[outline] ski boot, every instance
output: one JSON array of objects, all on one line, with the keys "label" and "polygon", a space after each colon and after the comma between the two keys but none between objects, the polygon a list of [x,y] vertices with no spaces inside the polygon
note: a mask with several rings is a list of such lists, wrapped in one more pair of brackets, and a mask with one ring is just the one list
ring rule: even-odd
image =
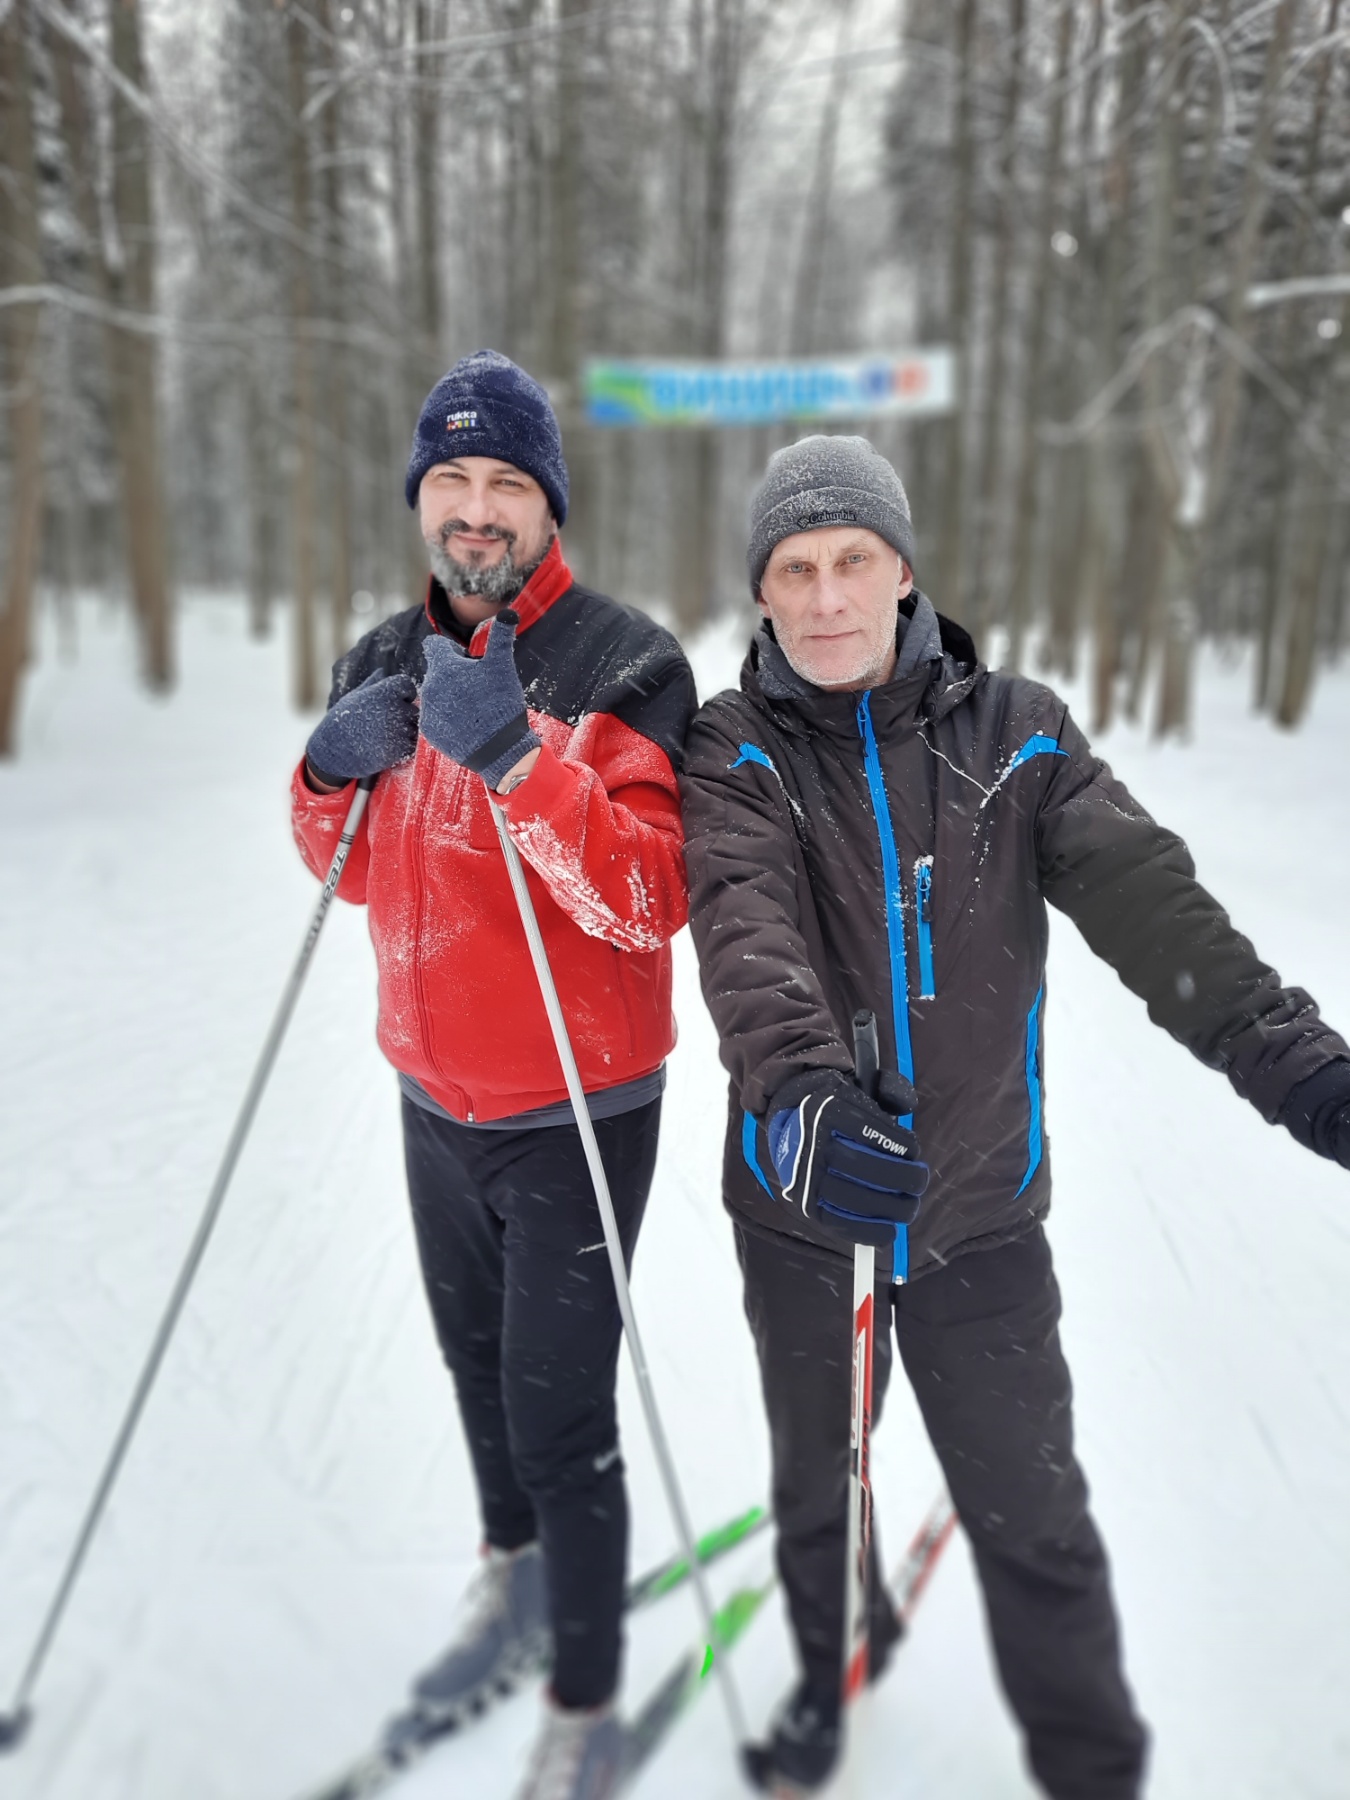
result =
[{"label": "ski boot", "polygon": [[617,1794],[624,1767],[625,1734],[611,1706],[573,1710],[560,1708],[550,1693],[545,1699],[545,1718],[529,1768],[515,1800],[610,1800]]},{"label": "ski boot", "polygon": [[795,1800],[822,1787],[832,1774],[839,1758],[841,1742],[840,1703],[837,1693],[823,1695],[803,1679],[775,1719],[767,1744],[747,1746],[744,1756],[746,1774],[756,1788],[781,1800]]},{"label": "ski boot", "polygon": [[495,1698],[509,1694],[531,1676],[545,1670],[552,1648],[542,1551],[536,1542],[510,1552],[486,1546],[480,1567],[464,1597],[464,1615],[458,1633],[444,1654],[413,1682],[410,1718],[448,1732],[481,1711]]},{"label": "ski boot", "polygon": [[[791,1695],[775,1720],[768,1743],[747,1746],[743,1754],[745,1771],[753,1786],[779,1800],[798,1800],[823,1786],[834,1770],[841,1749],[839,1696],[823,1694],[804,1679]],[[879,1681],[906,1629],[887,1591],[879,1586],[872,1600],[869,1636],[869,1685]]]}]

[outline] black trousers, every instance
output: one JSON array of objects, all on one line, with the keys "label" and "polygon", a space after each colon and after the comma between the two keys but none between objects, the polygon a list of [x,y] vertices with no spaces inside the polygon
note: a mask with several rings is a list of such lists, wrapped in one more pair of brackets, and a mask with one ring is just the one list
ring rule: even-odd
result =
[{"label": "black trousers", "polygon": [[[594,1191],[576,1126],[520,1131],[485,1131],[442,1120],[404,1098],[403,1115],[406,1168],[423,1276],[442,1353],[452,1373],[478,1490],[484,1534],[488,1544],[509,1550],[538,1538],[544,1552],[555,1642],[554,1693],[564,1707],[592,1707],[608,1699],[617,1688],[628,1533],[627,1502],[617,1435],[615,1384],[621,1324]],[[660,1101],[595,1124],[627,1261],[631,1260],[655,1165]]]},{"label": "black trousers", "polygon": [[[1089,1512],[1086,1482],[1073,1453],[1072,1386],[1059,1341],[1060,1300],[1047,1240],[1040,1229],[1000,1248],[970,1253],[904,1287],[877,1287],[873,1419],[879,1415],[893,1361],[889,1323],[975,1559],[999,1675],[1023,1731],[1031,1771],[1052,1800],[1137,1800],[1147,1740],[1125,1683],[1105,1551]],[[824,1693],[837,1692],[842,1658],[853,1267],[847,1258],[736,1221],[747,1313],[755,1339],[771,1437],[779,1566],[805,1674]]]}]

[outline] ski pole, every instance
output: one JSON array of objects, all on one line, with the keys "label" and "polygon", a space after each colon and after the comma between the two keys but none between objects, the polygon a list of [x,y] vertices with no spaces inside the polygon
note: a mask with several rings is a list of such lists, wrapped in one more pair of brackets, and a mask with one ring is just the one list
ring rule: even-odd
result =
[{"label": "ski pole", "polygon": [[32,1719],[31,1697],[123,1463],[209,1241],[301,989],[320,934],[374,784],[373,777],[358,784],[316,909],[255,1067],[200,1220],[111,1449],[89,1503],[8,1712],[0,1713],[0,1751],[19,1745]]},{"label": "ski pole", "polygon": [[[875,1263],[874,1247],[860,1244],[854,1246],[847,1557],[842,1698],[847,1706],[866,1686],[870,1669],[869,1604],[872,1522],[869,1459],[872,1409]],[[879,1065],[877,1021],[872,1011],[855,1012],[853,1025],[856,1082],[869,1097],[875,1097]]]},{"label": "ski pole", "polygon": [[490,800],[493,817],[565,1080],[596,1195],[619,1309],[646,1422],[682,1553],[689,1566],[714,1668],[719,1677],[730,1724],[738,1750],[749,1738],[742,1704],[727,1660],[716,1654],[722,1640],[705,1573],[697,1557],[694,1534],[654,1394],[632,1303],[622,1245],[607,1178],[545,946],[517,848],[509,834],[500,808]]}]

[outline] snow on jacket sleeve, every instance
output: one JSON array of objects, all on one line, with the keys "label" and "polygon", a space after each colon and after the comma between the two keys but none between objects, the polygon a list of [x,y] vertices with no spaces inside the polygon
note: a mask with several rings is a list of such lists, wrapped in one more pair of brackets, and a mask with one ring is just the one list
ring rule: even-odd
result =
[{"label": "snow on jacket sleeve", "polygon": [[773,1095],[789,1077],[811,1067],[851,1072],[853,1064],[812,964],[798,881],[798,849],[786,795],[777,773],[754,762],[738,761],[740,731],[714,700],[696,717],[687,745],[681,788],[684,803],[691,928],[698,954],[704,996],[719,1034],[721,1056],[748,1110],[762,1117]]},{"label": "snow on jacket sleeve", "polygon": [[1316,1004],[1303,989],[1284,987],[1277,973],[1258,958],[1251,943],[1234,928],[1222,906],[1196,881],[1193,860],[1184,842],[1153,819],[1091,751],[1085,738],[1058,701],[1057,748],[1038,815],[1036,843],[1045,898],[1072,918],[1089,944],[1147,1004],[1149,1016],[1209,1067],[1222,1071],[1268,1122],[1274,1122],[1293,1086],[1332,1060],[1350,1055],[1350,1047],[1322,1021]]},{"label": "snow on jacket sleeve", "polygon": [[[305,781],[303,756],[293,775],[291,787],[293,835],[305,864],[322,882],[327,876],[351,805],[356,783],[350,783],[330,795],[313,792]],[[353,904],[365,904],[369,862],[368,807],[360,823],[337,889],[337,896]]]},{"label": "snow on jacket sleeve", "polygon": [[626,951],[652,952],[669,942],[687,918],[687,886],[682,853],[682,830],[677,777],[664,750],[608,712],[585,714],[558,754],[548,741],[553,721],[541,715],[532,720],[546,740],[529,778],[500,803],[518,850],[544,881],[557,904],[586,934],[606,940]]}]

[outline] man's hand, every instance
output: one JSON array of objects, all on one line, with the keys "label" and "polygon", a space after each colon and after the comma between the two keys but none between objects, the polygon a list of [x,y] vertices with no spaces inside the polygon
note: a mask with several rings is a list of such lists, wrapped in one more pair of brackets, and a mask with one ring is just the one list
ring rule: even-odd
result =
[{"label": "man's hand", "polygon": [[401,673],[385,677],[377,671],[332,706],[311,735],[305,750],[308,771],[322,787],[334,790],[353,780],[371,777],[414,755],[417,742],[416,688],[410,676]]},{"label": "man's hand", "polygon": [[[894,1243],[898,1226],[912,1223],[929,1179],[929,1167],[919,1159],[916,1137],[844,1075],[835,1071],[813,1071],[793,1078],[775,1095],[768,1110],[767,1141],[786,1199],[826,1230],[855,1244],[889,1247]],[[914,1109],[913,1087],[897,1075],[882,1075],[878,1085],[885,1101],[906,1115]]]},{"label": "man's hand", "polygon": [[1284,1124],[1301,1144],[1350,1170],[1350,1060],[1342,1057],[1327,1064],[1293,1088],[1279,1114],[1276,1122]]},{"label": "man's hand", "polygon": [[421,690],[421,732],[440,753],[483,776],[489,787],[495,788],[542,742],[529,725],[524,696],[514,662],[514,639],[519,617],[506,608],[493,621],[484,655],[479,659],[468,658],[449,638],[437,637],[425,640],[427,674]]}]

